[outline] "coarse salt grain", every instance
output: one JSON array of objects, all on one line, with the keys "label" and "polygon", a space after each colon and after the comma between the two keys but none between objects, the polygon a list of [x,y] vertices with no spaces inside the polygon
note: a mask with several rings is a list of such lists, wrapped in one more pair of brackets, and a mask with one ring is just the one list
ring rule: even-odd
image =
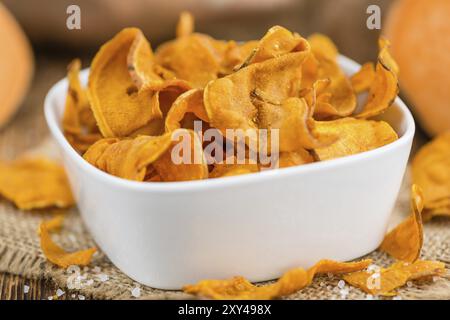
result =
[{"label": "coarse salt grain", "polygon": [[53,300],[53,296],[49,296],[48,299],[49,300]]},{"label": "coarse salt grain", "polygon": [[136,298],[139,298],[141,294],[141,289],[138,287],[136,287],[132,289],[131,292],[132,296]]},{"label": "coarse salt grain", "polygon": [[62,290],[58,288],[56,292],[56,296],[59,297],[60,297],[66,293]]},{"label": "coarse salt grain", "polygon": [[105,282],[109,280],[109,276],[105,274],[99,274],[98,276],[97,274],[97,279],[101,282]]},{"label": "coarse salt grain", "polygon": [[97,266],[96,266],[91,270],[96,273],[100,273],[101,272],[101,268]]},{"label": "coarse salt grain", "polygon": [[85,300],[85,296],[82,295],[78,295],[78,299],[81,300]]},{"label": "coarse salt grain", "polygon": [[23,291],[25,294],[29,293],[30,287],[28,285],[24,285]]},{"label": "coarse salt grain", "polygon": [[407,287],[411,288],[413,285],[414,284],[410,281],[409,281],[406,283]]},{"label": "coarse salt grain", "polygon": [[340,280],[338,283],[338,287],[341,289],[343,289],[345,286],[345,281],[344,280]]},{"label": "coarse salt grain", "polygon": [[373,295],[369,294],[366,295],[366,300],[373,300],[374,299]]},{"label": "coarse salt grain", "polygon": [[402,300],[402,297],[400,296],[395,296],[395,298],[394,296],[392,300]]},{"label": "coarse salt grain", "polygon": [[320,284],[320,287],[322,287],[326,286],[325,282],[321,281],[323,282],[320,282],[319,286]]}]

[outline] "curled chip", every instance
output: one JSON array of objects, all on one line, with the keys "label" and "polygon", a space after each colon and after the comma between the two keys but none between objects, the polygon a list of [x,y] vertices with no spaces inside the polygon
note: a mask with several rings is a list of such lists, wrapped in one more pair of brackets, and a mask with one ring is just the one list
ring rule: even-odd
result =
[{"label": "curled chip", "polygon": [[50,233],[49,224],[52,224],[43,222],[40,226],[39,229],[40,240],[41,248],[46,258],[51,262],[60,267],[65,268],[69,267],[71,265],[75,265],[84,266],[88,265],[91,261],[93,254],[97,251],[96,248],[92,248],[80,251],[68,253],[63,249],[53,242],[50,236],[49,231]]},{"label": "curled chip", "polygon": [[243,277],[235,277],[228,280],[204,280],[194,285],[188,285],[183,288],[184,292],[212,299],[227,300],[265,300],[272,299],[288,295],[296,292],[310,285],[315,275],[324,273],[339,274],[358,271],[367,268],[370,264],[372,260],[364,260],[356,262],[338,262],[330,260],[322,260],[308,270],[300,268],[296,268],[286,272],[278,281],[272,284],[261,286],[256,286],[252,284]]},{"label": "curled chip", "polygon": [[[149,170],[154,169],[160,178],[164,181],[178,181],[202,179],[207,178],[208,172],[201,144],[196,134],[192,131],[180,129],[173,132],[154,137],[150,136],[140,136],[133,139],[104,139],[99,141],[90,148],[84,155],[84,159],[98,168],[113,175],[126,179],[138,181],[143,181],[148,176]],[[179,148],[180,145],[173,142],[173,136],[182,137],[189,144],[187,148],[187,154],[180,154],[184,149],[180,148],[181,152],[176,154],[185,162],[177,164],[172,154],[173,148]],[[186,162],[183,157],[189,157]]]},{"label": "curled chip", "polygon": [[314,159],[308,151],[304,149],[300,149],[294,152],[281,152],[279,155],[279,161],[278,165],[280,168],[284,168],[294,166],[296,166],[308,163],[314,162]]},{"label": "curled chip", "polygon": [[242,68],[248,66],[249,64],[256,63],[281,56],[287,53],[298,51],[309,51],[309,45],[307,41],[299,35],[288,30],[280,26],[274,26],[268,30],[265,36],[261,39],[256,47],[241,67]]},{"label": "curled chip", "polygon": [[397,294],[394,290],[405,285],[409,281],[435,276],[441,276],[446,273],[445,264],[441,262],[417,260],[415,263],[397,262],[387,268],[382,268],[377,271],[363,271],[349,274],[344,276],[344,280],[351,285],[360,289],[369,294],[385,296],[394,296]]},{"label": "curled chip", "polygon": [[216,178],[234,176],[246,174],[260,172],[259,165],[250,163],[248,159],[245,159],[245,164],[239,164],[236,158],[234,156],[228,164],[226,158],[223,163],[219,163],[215,164],[213,170],[209,174],[209,178]]},{"label": "curled chip", "polygon": [[194,18],[190,12],[185,11],[180,14],[180,16],[176,29],[176,34],[177,38],[185,37],[190,35],[193,33],[194,29]]},{"label": "curled chip", "polygon": [[412,161],[412,170],[413,182],[421,186],[424,194],[424,202],[425,212],[431,212],[437,216],[441,211],[443,215],[448,215],[450,211],[450,132],[446,132],[438,136],[432,141],[421,148]]},{"label": "curled chip", "polygon": [[383,113],[388,107],[392,105],[398,93],[398,66],[392,58],[388,50],[389,48],[389,42],[385,39],[381,38],[379,42],[380,50],[375,72],[375,76],[370,87],[368,99],[363,108],[362,112],[358,113],[355,117],[366,119]]},{"label": "curled chip", "polygon": [[167,114],[165,121],[165,128],[167,132],[170,132],[180,128],[180,125],[187,112],[188,113],[193,113],[197,118],[203,120],[201,121],[209,122],[203,102],[203,90],[199,89],[193,89],[186,92],[179,96],[173,103],[170,109]]},{"label": "curled chip", "polygon": [[75,59],[68,67],[68,91],[65,104],[65,109],[62,122],[62,126],[66,137],[73,147],[79,152],[83,152],[94,142],[101,138],[101,136],[98,132],[96,122],[89,104],[86,91],[82,86],[79,77],[81,65],[80,59]]},{"label": "curled chip", "polygon": [[310,78],[309,83],[317,81],[315,80],[328,79],[331,81],[329,86],[324,90],[323,94],[326,98],[318,96],[318,102],[315,111],[315,119],[325,119],[349,116],[353,113],[356,107],[356,97],[353,91],[350,81],[338,65],[337,60],[338,52],[336,47],[332,41],[326,36],[319,34],[315,34],[308,38],[314,58],[309,58],[305,64],[305,69],[308,73],[306,79]]},{"label": "curled chip", "polygon": [[374,64],[371,62],[370,62],[363,64],[360,70],[351,77],[351,82],[353,89],[355,93],[360,93],[370,89],[376,76]]},{"label": "curled chip", "polygon": [[396,133],[389,124],[383,121],[373,121],[350,118],[344,118],[331,121],[320,121],[316,122],[316,130],[319,135],[334,135],[340,138],[334,143],[325,147],[314,149],[315,157],[321,161],[359,153],[381,147],[398,139],[398,137]]},{"label": "curled chip", "polygon": [[50,207],[59,207],[61,208],[73,206],[74,201],[64,169],[58,164],[43,158],[22,158],[12,162],[0,162],[0,194],[11,201],[15,203],[18,208],[25,210],[38,209]]},{"label": "curled chip", "polygon": [[[62,226],[64,219],[64,214],[60,213],[57,213],[52,219],[44,221],[40,224],[49,232],[55,232],[60,230]],[[38,229],[38,233],[40,236],[40,226]]]},{"label": "curled chip", "polygon": [[176,77],[188,81],[194,87],[199,88],[203,88],[208,82],[217,78],[221,70],[221,53],[217,51],[217,46],[214,45],[215,40],[206,35],[194,33],[190,35],[184,36],[160,46],[156,53],[157,62],[161,65],[174,73]]},{"label": "curled chip", "polygon": [[421,189],[417,185],[413,185],[411,192],[411,200],[412,214],[404,221],[386,235],[380,247],[381,250],[386,252],[395,258],[402,261],[409,262],[414,262],[419,258],[423,242],[423,230],[421,213],[423,209],[423,197]]},{"label": "curled chip", "polygon": [[[150,78],[148,69],[151,63],[146,61],[149,57],[149,45],[138,28],[127,28],[122,31],[102,47],[95,57],[91,67],[91,72],[89,78],[88,95],[92,109],[101,133],[106,137],[123,137],[144,126],[154,119],[163,117],[155,96],[155,89],[147,83]],[[128,56],[131,51],[138,61],[133,66],[129,68]],[[147,84],[140,89],[136,86],[135,79],[139,79],[138,83]],[[135,77],[130,76],[130,69],[135,73]]]},{"label": "curled chip", "polygon": [[253,64],[229,76],[213,81],[205,88],[204,97],[204,103],[211,125],[225,133],[227,129],[255,130],[260,129],[279,129],[280,143],[280,151],[294,151],[302,147],[310,148],[329,143],[329,138],[324,142],[314,133],[314,122],[311,116],[309,107],[304,98],[293,98],[299,91],[299,83],[301,75],[299,70],[308,53],[304,51],[291,53],[259,63]]}]

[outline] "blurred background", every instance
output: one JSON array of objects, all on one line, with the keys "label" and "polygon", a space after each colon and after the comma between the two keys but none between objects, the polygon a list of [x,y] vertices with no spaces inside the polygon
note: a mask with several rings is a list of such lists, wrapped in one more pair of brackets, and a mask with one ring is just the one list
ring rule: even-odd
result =
[{"label": "blurred background", "polygon": [[[450,0],[196,0],[126,0],[4,0],[0,8],[0,79],[0,121],[1,131],[0,140],[10,140],[24,130],[36,130],[36,135],[16,142],[19,150],[28,148],[47,133],[42,112],[43,101],[47,91],[56,81],[65,76],[67,64],[75,57],[82,58],[83,66],[88,66],[98,47],[124,27],[135,26],[143,30],[154,48],[163,41],[174,37],[176,23],[180,11],[189,10],[196,16],[196,31],[211,34],[214,38],[242,40],[259,39],[269,27],[278,24],[306,36],[314,32],[326,33],[335,41],[342,53],[361,63],[370,60],[375,61],[378,52],[377,43],[381,30],[369,30],[366,25],[368,15],[366,11],[369,5],[380,6],[383,26],[398,39],[392,39],[396,57],[404,60],[399,62],[401,69],[402,92],[414,106],[417,117],[430,136],[450,127],[450,115],[448,102],[450,78],[447,74],[450,67],[449,55],[450,49]],[[81,12],[81,30],[68,30],[66,23],[68,5],[79,5]],[[438,66],[428,67],[420,61],[411,69],[411,59],[402,56],[435,60],[432,46],[439,46],[441,50],[435,54]],[[416,90],[421,83],[431,85],[437,99],[431,101],[420,92],[415,97],[415,92],[432,90]],[[420,30],[429,30],[434,28],[439,31],[441,37],[434,36],[423,46],[425,38],[420,36]],[[438,110],[433,119],[426,119],[429,110]],[[402,79],[403,69],[409,78]],[[419,54],[415,54],[414,49],[421,50]],[[421,78],[430,76],[434,75],[433,79]],[[14,121],[10,121],[15,112]]]}]

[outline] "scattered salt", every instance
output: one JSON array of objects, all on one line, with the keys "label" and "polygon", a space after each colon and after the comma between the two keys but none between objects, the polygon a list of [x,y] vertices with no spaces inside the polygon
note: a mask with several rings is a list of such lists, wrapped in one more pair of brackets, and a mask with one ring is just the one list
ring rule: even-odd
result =
[{"label": "scattered salt", "polygon": [[78,299],[81,300],[85,300],[85,296],[82,295],[78,295]]},{"label": "scattered salt", "polygon": [[395,298],[394,296],[392,300],[402,300],[402,297],[400,296],[395,296]]},{"label": "scattered salt", "polygon": [[74,294],[72,294],[71,297],[74,298],[77,296]]},{"label": "scattered salt", "polygon": [[373,295],[369,294],[366,295],[366,300],[374,300],[374,299]]},{"label": "scattered salt", "polygon": [[136,287],[131,290],[131,295],[136,298],[139,298],[141,294],[141,289],[138,287]]},{"label": "scattered salt", "polygon": [[59,297],[60,297],[66,293],[62,290],[58,288],[56,292],[56,296]]},{"label": "scattered salt", "polygon": [[343,289],[345,286],[345,281],[344,280],[340,280],[338,283],[338,287],[341,289]]},{"label": "scattered salt", "polygon": [[85,284],[87,286],[91,286],[94,282],[94,280],[90,279],[86,281]]},{"label": "scattered salt", "polygon": [[326,286],[325,282],[321,281],[323,282],[320,282],[319,286],[320,284],[320,287],[322,287]]},{"label": "scattered salt", "polygon": [[413,285],[414,284],[410,281],[409,281],[406,283],[407,287],[411,288]]},{"label": "scattered salt", "polygon": [[23,292],[26,294],[29,292],[30,288],[28,285],[24,285]]},{"label": "scattered salt", "polygon": [[98,273],[97,278],[100,282],[105,282],[109,280],[109,276],[105,274],[99,274]]},{"label": "scattered salt", "polygon": [[71,265],[66,269],[66,273],[71,274],[75,273],[76,274],[80,274],[81,270],[79,266],[75,265]]},{"label": "scattered salt", "polygon": [[53,300],[53,296],[49,296],[48,299],[49,300]]},{"label": "scattered salt", "polygon": [[91,270],[95,273],[100,273],[101,272],[101,268],[97,266],[96,266]]}]

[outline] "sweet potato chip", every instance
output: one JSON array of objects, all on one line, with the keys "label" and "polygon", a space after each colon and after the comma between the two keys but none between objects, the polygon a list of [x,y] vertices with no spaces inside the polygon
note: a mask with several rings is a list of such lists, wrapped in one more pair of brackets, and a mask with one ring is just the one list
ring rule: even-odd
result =
[{"label": "sweet potato chip", "polygon": [[351,82],[353,89],[355,93],[360,93],[366,91],[370,89],[376,76],[374,64],[370,62],[363,64],[360,70],[351,77]]},{"label": "sweet potato chip", "polygon": [[[319,34],[315,34],[308,38],[314,58],[308,58],[305,68],[311,72],[315,70],[317,74],[314,80],[329,79],[331,82],[323,94],[327,95],[327,100],[319,97],[315,112],[315,119],[329,119],[348,116],[352,114],[356,107],[356,97],[353,91],[350,81],[346,76],[337,63],[338,50],[332,41],[326,36]],[[313,63],[317,63],[316,67]]]},{"label": "sweet potato chip", "polygon": [[355,116],[357,118],[366,119],[383,113],[388,107],[392,105],[398,93],[398,66],[392,58],[388,50],[390,45],[388,41],[382,38],[379,40],[380,51],[376,67],[375,74],[369,93],[368,99],[364,106],[362,111]]},{"label": "sweet potato chip", "polygon": [[281,152],[279,155],[279,162],[278,166],[281,168],[296,166],[308,163],[314,162],[314,159],[308,151],[304,149],[300,149],[294,152]]},{"label": "sweet potato chip", "polygon": [[[173,132],[165,134],[161,136],[138,136],[137,138],[120,140],[116,139],[104,139],[99,141],[90,148],[84,156],[84,159],[101,170],[121,178],[138,181],[143,181],[147,175],[151,164],[163,181],[181,181],[207,178],[208,172],[201,145],[196,134],[188,130],[180,129]],[[173,140],[172,135],[180,135],[185,134],[191,142],[189,151],[192,156],[199,157],[198,162],[194,162],[195,159],[191,159],[191,164],[187,163],[175,164],[172,158],[172,149],[177,145]]]},{"label": "sweet potato chip", "polygon": [[158,63],[174,73],[177,78],[185,80],[192,84],[196,88],[203,88],[208,82],[217,78],[221,70],[221,53],[217,51],[215,44],[216,40],[206,35],[195,33],[190,35],[185,36],[164,44],[159,47],[156,52],[156,58]]},{"label": "sweet potato chip", "polygon": [[241,67],[242,68],[254,63],[256,63],[281,56],[287,53],[298,51],[309,51],[310,49],[307,41],[299,35],[288,30],[280,26],[271,27],[262,39],[261,39],[256,47]]},{"label": "sweet potato chip", "polygon": [[261,286],[256,286],[252,284],[243,277],[235,277],[228,280],[204,280],[194,285],[188,285],[183,288],[184,292],[208,298],[222,300],[265,300],[272,299],[288,295],[296,292],[310,285],[315,275],[325,273],[340,274],[358,271],[367,268],[370,264],[372,260],[365,260],[354,262],[343,263],[330,260],[322,260],[308,270],[300,268],[296,268],[286,272],[278,281],[272,284]]},{"label": "sweet potato chip", "polygon": [[363,271],[349,274],[344,276],[344,280],[351,285],[360,289],[369,294],[385,296],[394,296],[397,294],[394,290],[405,285],[408,281],[420,279],[433,276],[441,276],[446,273],[445,263],[433,261],[423,261],[419,260],[411,264],[404,262],[397,262],[387,268],[383,268],[378,271]]},{"label": "sweet potato chip", "polygon": [[312,148],[316,146],[329,143],[328,139],[324,142],[320,141],[320,136],[316,136],[314,132],[314,122],[310,116],[309,107],[304,99],[294,98],[287,99],[299,94],[299,84],[301,75],[299,71],[307,52],[303,51],[291,53],[259,63],[252,64],[229,76],[213,81],[205,88],[204,97],[204,103],[211,125],[225,133],[227,129],[255,130],[260,129],[280,129],[280,151],[295,151],[300,148]]},{"label": "sweet potato chip", "polygon": [[448,206],[448,202],[450,198],[450,132],[446,132],[438,136],[432,141],[421,148],[412,161],[412,170],[413,182],[421,186],[424,193],[424,200],[425,212],[429,208],[443,207],[444,208]]},{"label": "sweet potato chip", "polygon": [[202,120],[206,122],[210,122],[209,121],[203,102],[203,90],[199,89],[192,89],[179,96],[174,102],[171,107],[166,117],[165,122],[165,127],[167,132],[173,131],[180,128],[180,124],[187,113],[193,113],[197,118]]},{"label": "sweet potato chip", "polygon": [[250,164],[247,158],[245,164],[239,164],[235,156],[231,160],[227,162],[227,159],[224,160],[223,163],[215,163],[213,170],[209,174],[209,178],[215,178],[233,176],[259,172],[259,166],[256,164]]},{"label": "sweet potato chip", "polygon": [[12,162],[0,162],[0,194],[11,201],[15,203],[17,207],[24,210],[39,209],[49,207],[60,207],[62,208],[72,206],[74,202],[67,178],[63,168],[59,165],[49,160],[41,158],[22,158]]},{"label": "sweet potato chip", "polygon": [[[176,141],[172,143],[172,147],[153,163],[153,166],[160,177],[162,181],[170,182],[175,181],[185,181],[205,179],[208,178],[208,168],[205,156],[202,147],[202,143],[197,134],[193,130],[179,129],[172,132],[172,139]],[[184,142],[188,142],[190,148],[179,148],[179,143],[184,144]],[[174,156],[184,160],[180,163],[176,163]]]},{"label": "sweet potato chip", "polygon": [[314,152],[317,159],[322,161],[359,153],[381,147],[398,139],[397,134],[388,123],[381,121],[373,121],[350,118],[344,118],[331,121],[320,121],[316,122],[316,130],[319,135],[334,135],[339,137],[335,143],[325,147],[314,149]]},{"label": "sweet potato chip", "polygon": [[46,258],[51,262],[60,267],[65,268],[69,267],[71,265],[75,265],[84,266],[88,265],[91,261],[93,254],[97,251],[96,248],[92,248],[85,250],[69,253],[54,243],[49,234],[48,224],[42,222],[39,229],[40,233],[40,240],[41,248]]},{"label": "sweet potato chip", "polygon": [[185,11],[180,14],[180,16],[176,29],[176,34],[177,38],[185,37],[190,35],[193,33],[194,29],[194,18],[190,12]]},{"label": "sweet potato chip", "polygon": [[152,103],[155,92],[154,88],[143,88],[139,90],[132,78],[127,61],[129,53],[135,51],[140,56],[141,51],[148,52],[138,59],[139,63],[133,69],[144,84],[148,79],[141,74],[146,74],[148,54],[149,46],[139,29],[133,28],[127,28],[122,31],[100,49],[93,61],[89,78],[88,93],[89,100],[100,130],[104,137],[123,137],[144,126],[153,119],[162,118],[162,114],[158,104]]},{"label": "sweet potato chip", "polygon": [[78,152],[82,153],[94,142],[101,138],[101,136],[98,132],[96,122],[89,104],[86,91],[82,86],[79,78],[79,74],[81,66],[80,60],[76,59],[68,66],[68,91],[65,104],[65,109],[62,122],[62,126],[66,137],[71,144]]},{"label": "sweet potato chip", "polygon": [[[40,224],[49,232],[55,232],[60,230],[62,226],[64,219],[64,214],[58,213],[52,219],[44,221]],[[41,227],[39,226],[38,231],[39,236]]]},{"label": "sweet potato chip", "polygon": [[113,175],[126,179],[139,181],[143,181],[149,165],[156,161],[160,156],[168,150],[171,144],[171,134],[164,134],[166,135],[156,137],[148,136],[142,136],[132,139],[116,140],[118,139],[104,139],[99,141],[90,148],[84,156],[84,159],[98,168]]},{"label": "sweet potato chip", "polygon": [[411,200],[412,214],[404,221],[386,235],[380,247],[381,250],[389,254],[399,260],[407,262],[414,262],[419,258],[423,242],[423,230],[421,213],[423,209],[423,197],[421,189],[417,185],[413,185],[411,192]]}]

